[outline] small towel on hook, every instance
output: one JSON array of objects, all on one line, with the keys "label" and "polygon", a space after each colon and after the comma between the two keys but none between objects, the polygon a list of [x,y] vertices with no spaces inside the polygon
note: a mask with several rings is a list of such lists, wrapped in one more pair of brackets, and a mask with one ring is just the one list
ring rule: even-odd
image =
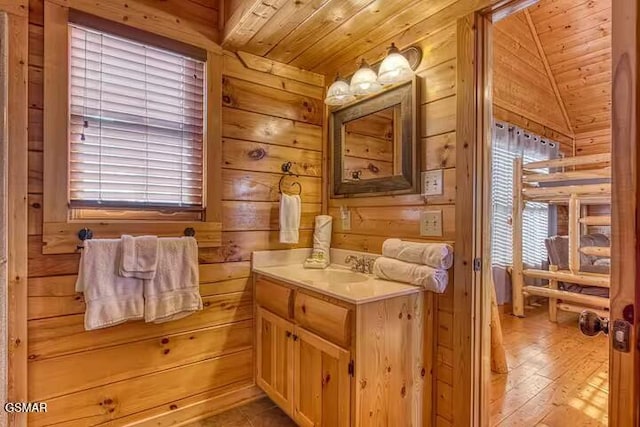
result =
[{"label": "small towel on hook", "polygon": [[301,213],[301,199],[299,195],[288,195],[282,192],[280,202],[279,216],[280,228],[280,243],[289,244],[297,244],[299,241],[299,232]]}]

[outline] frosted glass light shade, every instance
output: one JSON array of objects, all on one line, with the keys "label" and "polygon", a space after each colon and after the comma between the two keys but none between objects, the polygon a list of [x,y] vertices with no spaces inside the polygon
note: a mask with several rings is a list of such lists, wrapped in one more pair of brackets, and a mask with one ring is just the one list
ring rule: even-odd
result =
[{"label": "frosted glass light shade", "polygon": [[351,92],[355,95],[367,95],[375,93],[381,90],[381,86],[378,82],[376,74],[363,59],[361,66],[352,77],[350,85]]},{"label": "frosted glass light shade", "polygon": [[333,106],[338,106],[355,100],[355,96],[351,92],[349,84],[343,80],[337,79],[332,84],[329,88],[324,102],[328,105]]},{"label": "frosted glass light shade", "polygon": [[398,83],[411,79],[414,73],[407,59],[403,55],[399,53],[398,49],[392,44],[387,57],[383,61],[380,66],[378,74],[378,82],[383,85]]}]

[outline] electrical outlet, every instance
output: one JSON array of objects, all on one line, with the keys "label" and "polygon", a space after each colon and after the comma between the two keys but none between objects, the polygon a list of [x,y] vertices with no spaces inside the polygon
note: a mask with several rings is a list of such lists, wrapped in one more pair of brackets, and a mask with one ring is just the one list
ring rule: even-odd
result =
[{"label": "electrical outlet", "polygon": [[422,172],[423,192],[423,196],[435,196],[443,194],[443,169],[438,169],[436,170]]},{"label": "electrical outlet", "polygon": [[442,235],[442,210],[436,210],[434,211],[425,211],[421,212],[420,219],[420,236],[441,237]]},{"label": "electrical outlet", "polygon": [[349,209],[347,208],[342,207],[340,212],[341,218],[341,227],[343,231],[350,231],[351,229],[351,213]]}]

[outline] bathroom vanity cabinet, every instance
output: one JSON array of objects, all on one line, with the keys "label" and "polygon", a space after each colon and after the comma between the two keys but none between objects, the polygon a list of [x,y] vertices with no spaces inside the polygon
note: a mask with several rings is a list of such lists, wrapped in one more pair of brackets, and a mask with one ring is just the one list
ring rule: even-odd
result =
[{"label": "bathroom vanity cabinet", "polygon": [[[258,386],[292,418],[301,426],[318,426],[331,427],[388,425],[407,426],[422,426],[423,389],[426,372],[423,356],[423,326],[424,320],[423,293],[418,290],[405,295],[346,301],[306,287],[255,274],[256,320],[256,381]],[[337,284],[347,290],[350,286]]]}]

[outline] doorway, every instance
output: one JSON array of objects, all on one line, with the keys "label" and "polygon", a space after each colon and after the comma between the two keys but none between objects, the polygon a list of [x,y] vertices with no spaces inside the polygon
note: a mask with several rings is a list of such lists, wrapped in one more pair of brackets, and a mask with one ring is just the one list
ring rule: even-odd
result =
[{"label": "doorway", "polygon": [[[510,169],[500,164],[493,170],[504,176],[491,180],[491,173],[485,175],[483,186],[485,219],[494,217],[493,223],[482,221],[483,283],[496,283],[495,311],[502,327],[503,342],[491,341],[492,348],[500,344],[506,349],[507,372],[503,374],[488,373],[490,347],[488,338],[479,342],[485,356],[480,401],[485,402],[479,416],[488,425],[608,425],[608,340],[605,336],[585,337],[578,329],[579,313],[586,308],[601,317],[609,317],[609,279],[604,258],[610,258],[616,243],[611,231],[611,211],[607,211],[611,190],[602,184],[610,184],[611,128],[611,63],[601,65],[594,54],[596,46],[611,50],[611,2],[567,2],[567,10],[561,10],[564,1],[542,1],[538,2],[512,2],[479,25],[479,61],[491,74],[480,72],[478,77],[484,81],[488,99],[479,99],[477,111],[482,111],[484,132],[480,136],[485,171],[502,157],[519,152],[521,176],[514,181],[512,157]],[[513,209],[520,201],[503,204],[494,203],[495,198],[513,198],[513,194],[487,194],[496,191],[500,181],[520,182],[527,201],[521,209]],[[559,259],[551,256],[548,238],[564,235],[560,247],[571,237],[576,254],[569,257],[567,248]],[[593,72],[569,79],[568,55],[580,53],[590,64],[578,66],[574,70]],[[581,186],[586,192],[570,203],[571,193],[546,201],[559,188],[551,186]],[[482,289],[483,334],[489,332],[491,291]],[[583,89],[583,93],[598,93],[597,89],[584,88],[592,83],[608,89],[609,101],[596,102],[596,96],[572,95],[569,91]],[[499,241],[490,231],[502,217],[512,234]],[[497,145],[493,135],[496,124],[518,135]],[[487,259],[501,257],[492,250],[493,244],[504,245],[508,260],[498,260],[498,272]],[[601,36],[609,36],[608,47],[604,41],[583,42],[589,28]],[[600,271],[583,271],[586,257],[591,265],[604,268]],[[588,23],[581,27],[578,17],[567,20],[569,8]],[[521,98],[510,102],[503,100],[510,90]],[[515,271],[523,283],[514,287],[511,281]],[[509,62],[504,53],[517,54],[516,65]],[[576,299],[570,294],[548,293],[549,289],[580,294]],[[507,67],[497,76],[492,75],[496,66]],[[585,274],[590,277],[577,283],[570,282]],[[542,90],[534,87],[542,82],[549,84]],[[598,23],[608,9],[609,19]],[[512,81],[524,75],[527,83]],[[570,275],[549,275],[558,272],[568,271]],[[514,235],[520,235],[521,243],[514,242]],[[589,123],[580,117],[596,117]],[[595,104],[591,111],[585,99]],[[578,30],[579,35],[569,34],[570,30]],[[573,182],[550,183],[569,179]],[[538,54],[527,58],[523,53]],[[578,11],[580,4],[587,10]]]}]

